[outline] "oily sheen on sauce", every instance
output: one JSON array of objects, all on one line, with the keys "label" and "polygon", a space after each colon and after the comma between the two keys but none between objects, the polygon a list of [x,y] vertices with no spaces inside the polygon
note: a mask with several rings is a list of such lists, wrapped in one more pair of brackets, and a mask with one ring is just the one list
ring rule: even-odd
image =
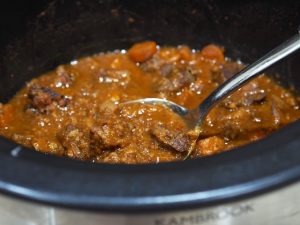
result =
[{"label": "oily sheen on sauce", "polygon": [[[153,40],[134,44],[128,51],[117,51],[98,54],[73,61],[67,65],[60,65],[55,69],[30,81],[6,104],[0,104],[0,134],[16,142],[41,152],[94,162],[135,164],[140,163],[154,163],[184,159],[191,140],[190,134],[181,118],[162,105],[145,105],[141,104],[123,105],[119,103],[137,99],[153,97],[168,99],[188,108],[194,108],[217,87],[244,66],[224,57],[224,48],[211,44],[199,50],[193,50],[187,46],[167,47],[159,47]],[[261,139],[279,128],[300,118],[299,97],[276,83],[265,75],[261,75],[224,100],[209,113],[203,125],[203,132],[190,158],[196,158],[214,154]]]}]

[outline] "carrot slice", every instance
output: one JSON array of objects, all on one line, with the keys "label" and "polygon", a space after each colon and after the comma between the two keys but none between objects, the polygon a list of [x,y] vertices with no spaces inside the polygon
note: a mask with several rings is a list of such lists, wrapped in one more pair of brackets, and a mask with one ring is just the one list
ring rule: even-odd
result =
[{"label": "carrot slice", "polygon": [[132,60],[135,62],[143,62],[151,58],[157,51],[157,46],[156,42],[152,41],[144,41],[146,42],[141,42],[133,45],[128,51],[128,54],[131,60]]}]

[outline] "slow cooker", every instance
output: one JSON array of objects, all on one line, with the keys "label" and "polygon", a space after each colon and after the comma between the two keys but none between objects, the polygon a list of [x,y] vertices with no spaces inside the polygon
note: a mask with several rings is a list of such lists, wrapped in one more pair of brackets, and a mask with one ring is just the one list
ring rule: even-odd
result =
[{"label": "slow cooker", "polygon": [[[144,165],[116,165],[87,163],[43,154],[23,147],[1,137],[0,141],[0,223],[7,225],[23,224],[64,225],[213,225],[268,224],[300,224],[300,129],[300,120],[283,128],[263,140],[214,156],[178,162]],[[216,43],[226,47],[226,54],[233,59],[248,63],[253,61],[297,32],[300,19],[300,2],[289,0],[245,0],[241,1],[201,0],[163,0],[159,1],[149,0],[142,1],[126,0],[38,0],[11,1],[1,1],[0,14],[0,102],[6,102],[20,88],[33,77],[77,58],[102,51],[127,48],[135,42],[145,40],[155,40],[161,45],[173,45],[186,44],[197,49],[208,43]],[[296,53],[268,71],[283,85],[292,88],[296,91],[300,89],[300,54]]]}]

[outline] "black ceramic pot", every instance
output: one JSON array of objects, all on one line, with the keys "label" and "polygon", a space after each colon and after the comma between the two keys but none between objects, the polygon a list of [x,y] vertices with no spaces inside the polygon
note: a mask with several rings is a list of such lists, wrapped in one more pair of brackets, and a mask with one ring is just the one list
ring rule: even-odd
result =
[{"label": "black ceramic pot", "polygon": [[[104,225],[117,224],[170,225],[225,224],[297,224],[300,218],[300,195],[297,191],[300,185],[300,120],[278,131],[261,141],[240,148],[233,151],[205,158],[155,165],[110,165],[89,163],[55,157],[24,148],[2,138],[0,142],[0,218],[8,224],[16,224],[20,221],[27,221],[36,224],[93,224]],[[31,78],[77,58],[102,51],[127,48],[135,42],[143,40],[155,40],[161,45],[171,45],[186,44],[194,48],[200,48],[204,45],[212,42],[225,46],[227,55],[234,59],[240,59],[246,63],[250,63],[297,32],[300,19],[300,2],[291,0],[281,1],[252,0],[236,1],[206,0],[200,1],[166,0],[162,1],[96,0],[71,0],[41,1],[27,0],[20,1],[12,0],[0,2],[0,101],[5,102]],[[300,90],[300,53],[294,55],[269,71],[282,84]]]}]

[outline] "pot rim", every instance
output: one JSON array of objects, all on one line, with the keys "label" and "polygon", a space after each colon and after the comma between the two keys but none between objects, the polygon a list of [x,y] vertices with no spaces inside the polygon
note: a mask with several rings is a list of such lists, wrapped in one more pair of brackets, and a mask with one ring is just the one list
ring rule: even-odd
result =
[{"label": "pot rim", "polygon": [[125,213],[150,212],[196,208],[234,201],[262,193],[298,181],[300,177],[300,153],[299,149],[300,143],[300,120],[275,132],[265,139],[241,147],[234,150],[205,158],[176,162],[142,165],[117,165],[88,163],[44,154],[21,147],[5,139],[0,139],[1,150],[0,155],[1,162],[0,167],[0,191],[11,196],[24,199],[52,205],[78,209]]}]

